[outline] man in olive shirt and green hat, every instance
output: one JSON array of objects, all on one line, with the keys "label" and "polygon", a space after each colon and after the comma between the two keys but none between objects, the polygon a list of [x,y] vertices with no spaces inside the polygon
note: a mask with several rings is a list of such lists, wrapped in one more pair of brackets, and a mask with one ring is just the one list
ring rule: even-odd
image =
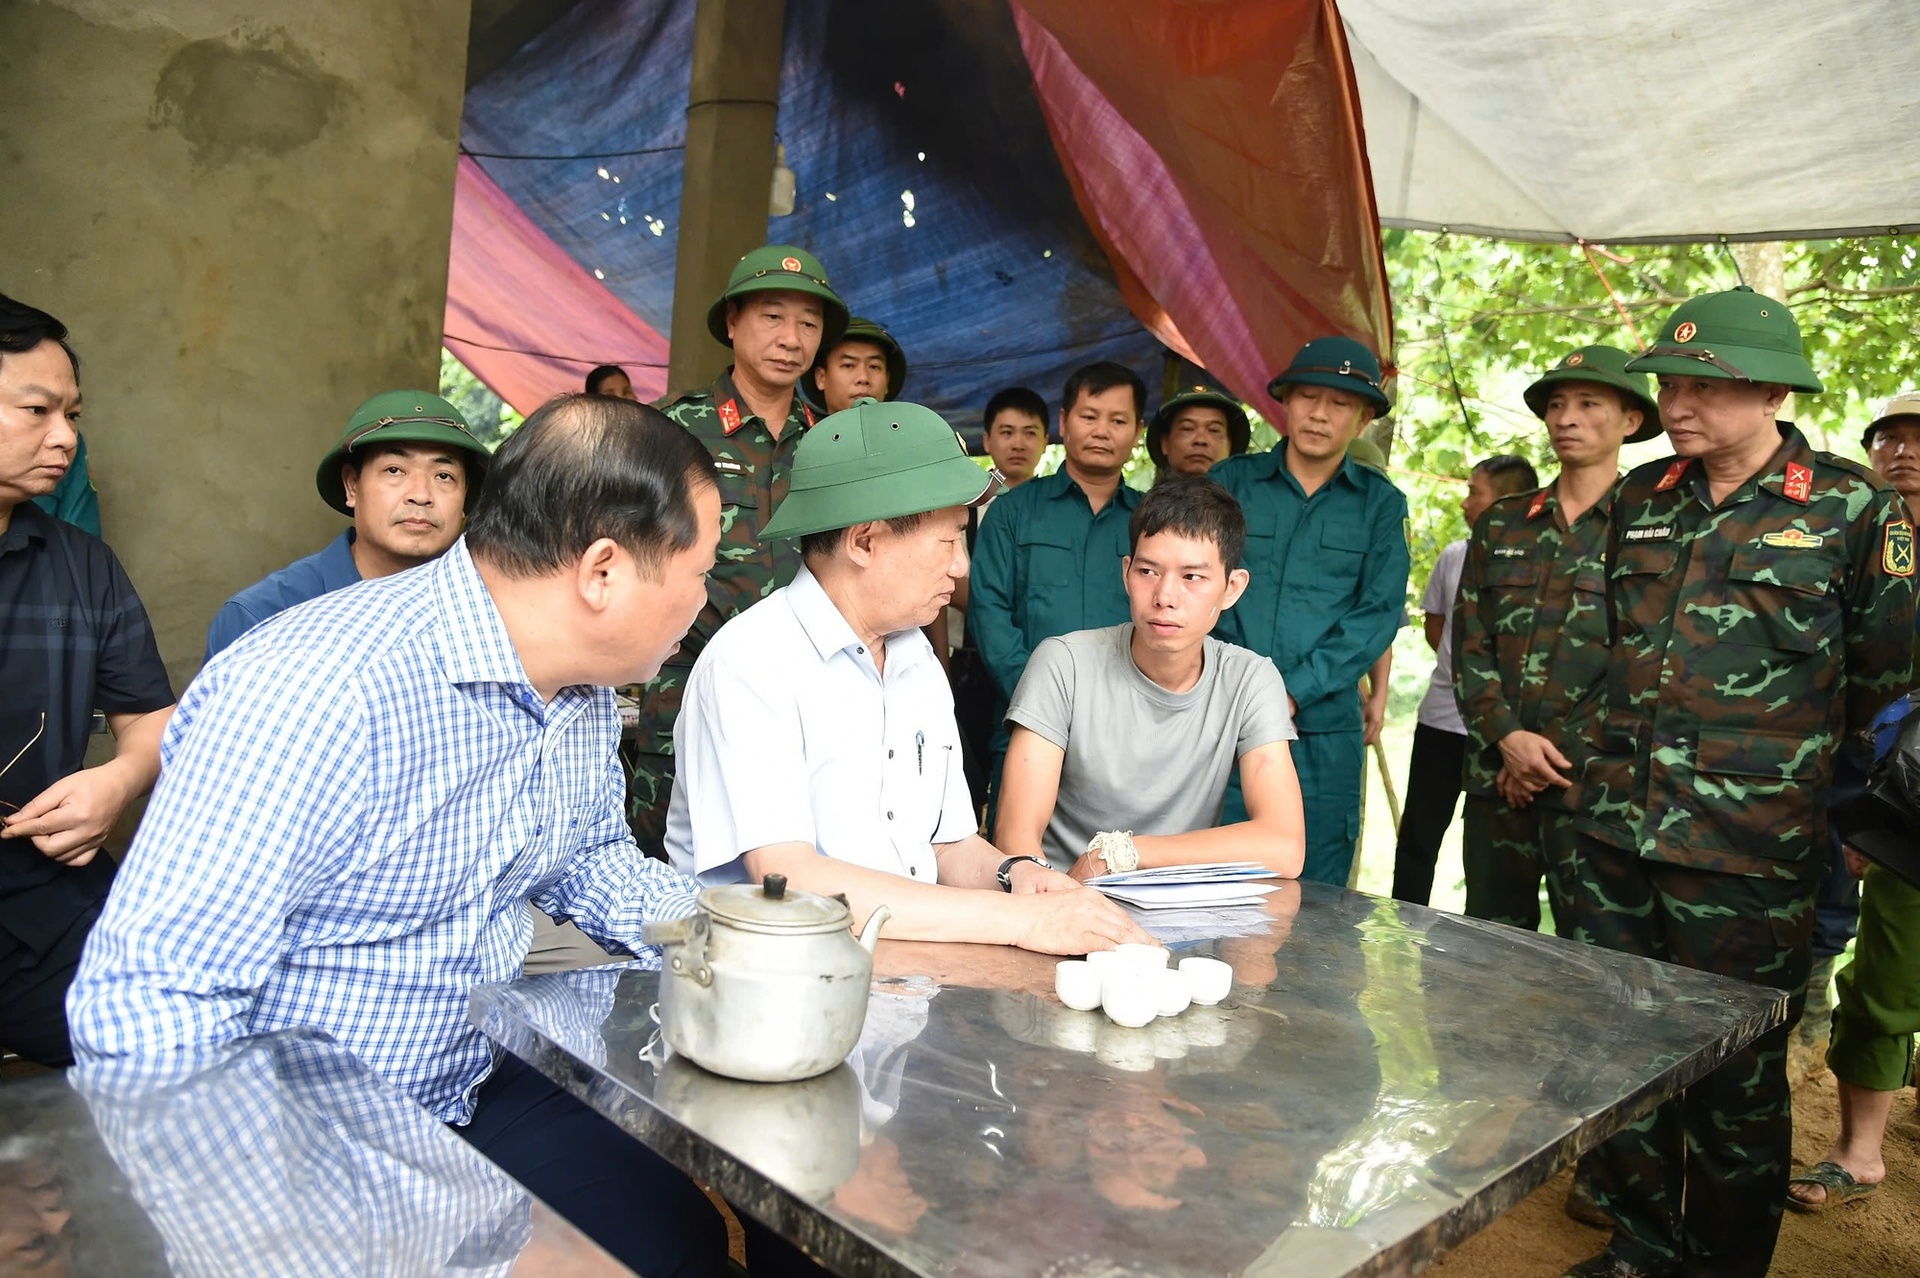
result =
[{"label": "man in olive shirt and green hat", "polygon": [[1912,682],[1914,528],[1897,494],[1865,467],[1817,450],[1776,414],[1789,393],[1823,390],[1804,354],[1799,329],[1786,305],[1744,287],[1694,298],[1673,311],[1652,347],[1624,371],[1657,375],[1659,413],[1677,455],[1633,470],[1616,488],[1606,556],[1606,607],[1612,641],[1599,739],[1584,774],[1569,903],[1577,935],[1597,945],[1771,986],[1789,996],[1787,1021],[1594,1151],[1594,1196],[1618,1223],[1607,1251],[1571,1271],[1576,1275],[1765,1274],[1775,1248],[1792,1152],[1791,1096],[1785,1066],[1788,1031],[1804,1001],[1818,885],[1828,866],[1827,817],[1837,746]]},{"label": "man in olive shirt and green hat", "polygon": [[209,660],[254,626],[291,607],[367,579],[390,575],[435,559],[453,544],[464,529],[464,519],[480,489],[489,455],[461,413],[445,399],[421,390],[396,390],[374,395],[356,408],[340,440],[319,464],[315,483],[324,502],[355,522],[319,552],[292,563],[233,596],[216,615],[210,627],[205,657]]},{"label": "man in olive shirt and green hat", "polygon": [[1152,419],[1146,435],[1146,448],[1156,467],[1155,482],[1175,474],[1203,476],[1227,457],[1247,453],[1251,439],[1250,425],[1244,407],[1232,397],[1220,391],[1196,385],[1168,398]]},{"label": "man in olive shirt and green hat", "polygon": [[830,347],[848,327],[849,310],[830,285],[822,263],[808,251],[791,245],[766,245],[743,256],[708,313],[708,331],[735,352],[733,363],[706,389],[685,393],[663,407],[665,414],[700,439],[714,459],[719,476],[723,528],[717,563],[708,577],[708,602],[676,653],[641,691],[638,728],[623,746],[629,777],[629,816],[641,849],[657,856],[662,849],[674,773],[673,732],[687,675],[707,643],[725,622],[793,578],[801,563],[797,548],[785,541],[762,542],[759,535],[786,491],[795,451],[817,415],[797,390],[823,347]]},{"label": "man in olive shirt and green hat", "polygon": [[835,341],[823,343],[803,388],[811,402],[824,405],[828,414],[842,411],[862,397],[885,401],[899,399],[907,376],[907,362],[902,347],[882,325],[857,315],[850,319],[844,332]]},{"label": "man in olive shirt and green hat", "polygon": [[[1404,614],[1409,566],[1406,499],[1383,473],[1350,458],[1347,451],[1364,424],[1389,408],[1376,355],[1351,337],[1325,337],[1306,343],[1268,388],[1286,406],[1288,434],[1268,453],[1228,458],[1211,475],[1239,500],[1248,520],[1245,564],[1252,577],[1238,605],[1221,620],[1220,636],[1273,660],[1294,702],[1298,738],[1292,752],[1304,804],[1307,844],[1302,879],[1346,886],[1360,829],[1365,738],[1359,680],[1388,648]],[[1236,787],[1229,792],[1222,824],[1246,820],[1245,802]]]},{"label": "man in olive shirt and green hat", "polygon": [[967,569],[966,510],[992,497],[998,483],[970,459],[950,425],[928,407],[863,399],[810,431],[793,456],[790,487],[761,537],[795,543],[804,562],[791,581],[729,621],[710,641],[692,670],[674,735],[676,772],[666,842],[672,864],[704,883],[758,882],[772,874],[821,895],[844,894],[857,927],[882,904],[890,911],[887,937],[1005,944],[1072,955],[1148,938],[1118,906],[1033,856],[1004,856],[982,837],[962,769],[951,691],[922,628],[946,603]]}]

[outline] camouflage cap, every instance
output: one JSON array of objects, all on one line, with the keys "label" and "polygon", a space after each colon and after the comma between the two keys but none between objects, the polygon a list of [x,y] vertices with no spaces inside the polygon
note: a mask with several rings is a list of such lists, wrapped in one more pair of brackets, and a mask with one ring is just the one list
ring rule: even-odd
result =
[{"label": "camouflage cap", "polygon": [[1874,437],[1878,430],[1900,419],[1920,425],[1920,391],[1907,391],[1894,396],[1886,401],[1877,417],[1869,424],[1862,436],[1862,448],[1871,448]]},{"label": "camouflage cap", "polygon": [[1391,405],[1382,385],[1382,374],[1378,357],[1363,344],[1349,337],[1333,336],[1315,339],[1302,346],[1286,369],[1273,377],[1268,386],[1268,393],[1278,400],[1288,387],[1301,384],[1321,386],[1358,395],[1373,403],[1375,418],[1387,412]]},{"label": "camouflage cap", "polygon": [[1643,413],[1643,423],[1625,442],[1636,443],[1656,438],[1662,429],[1658,408],[1645,375],[1626,372],[1632,357],[1626,352],[1606,345],[1589,345],[1572,351],[1528,387],[1522,395],[1529,408],[1544,421],[1553,384],[1568,382],[1585,382],[1609,386],[1629,397]]},{"label": "camouflage cap", "polygon": [[1675,308],[1652,347],[1626,365],[1625,372],[1740,380],[1766,384],[1782,384],[1797,392],[1820,393],[1824,388],[1805,357],[1800,329],[1786,304],[1742,286],[1693,298]]},{"label": "camouflage cap", "polygon": [[984,502],[1000,489],[999,478],[969,458],[955,430],[934,410],[913,403],[883,403],[865,396],[849,408],[826,417],[807,431],[794,453],[788,492],[759,536],[761,540],[789,539],[875,520],[895,518]]},{"label": "camouflage cap", "polygon": [[821,299],[824,311],[821,344],[823,349],[839,337],[848,324],[849,310],[829,284],[823,265],[813,254],[796,246],[777,244],[758,247],[742,257],[730,274],[726,288],[710,308],[707,320],[710,333],[723,345],[732,346],[727,330],[727,303],[756,292],[785,291],[802,293]]},{"label": "camouflage cap", "polygon": [[[907,376],[908,368],[903,349],[886,328],[873,320],[856,316],[849,319],[845,328],[838,336],[830,341],[823,340],[810,372],[823,366],[836,348],[850,341],[864,341],[879,347],[885,356],[888,375],[887,394],[882,398],[888,402],[899,398]],[[821,393],[810,375],[800,382],[804,394],[815,403],[822,403]]]},{"label": "camouflage cap", "polygon": [[447,400],[425,391],[399,390],[380,393],[363,402],[352,415],[339,442],[320,463],[315,477],[319,493],[331,508],[351,517],[353,510],[347,503],[341,465],[353,451],[372,445],[409,443],[445,445],[466,455],[466,508],[470,511],[479,492],[489,461],[488,451],[473,434],[464,416]]},{"label": "camouflage cap", "polygon": [[1162,405],[1151,421],[1146,436],[1146,448],[1156,466],[1165,467],[1167,463],[1164,448],[1165,437],[1183,407],[1206,406],[1219,409],[1225,415],[1230,445],[1229,455],[1239,455],[1248,451],[1251,441],[1250,425],[1244,408],[1237,399],[1221,391],[1197,384],[1170,397]]}]

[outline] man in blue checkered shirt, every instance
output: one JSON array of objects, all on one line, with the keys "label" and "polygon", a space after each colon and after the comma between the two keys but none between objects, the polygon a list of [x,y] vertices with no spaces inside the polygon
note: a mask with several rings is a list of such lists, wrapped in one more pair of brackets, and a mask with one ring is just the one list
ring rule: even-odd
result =
[{"label": "man in blue checkered shirt", "polygon": [[530,939],[527,903],[575,923],[603,946],[658,963],[658,951],[641,943],[642,924],[692,912],[692,882],[638,852],[625,824],[613,686],[651,679],[703,606],[720,530],[715,470],[703,447],[655,411],[618,398],[571,396],[541,408],[499,452],[465,538],[434,563],[329,594],[266,621],[209,662],[184,696],[162,743],[162,777],[68,998],[70,1029],[81,1069],[167,1055],[292,1026],[328,1032],[631,1267],[647,1274],[722,1272],[727,1242],[718,1214],[691,1181],[512,1057],[498,1063],[467,1015],[470,988],[518,976]]}]

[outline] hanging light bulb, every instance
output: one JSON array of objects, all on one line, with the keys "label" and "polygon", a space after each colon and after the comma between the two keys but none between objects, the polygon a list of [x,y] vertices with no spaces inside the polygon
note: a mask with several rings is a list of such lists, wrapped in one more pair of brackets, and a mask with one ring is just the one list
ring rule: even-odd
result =
[{"label": "hanging light bulb", "polygon": [[793,170],[787,166],[784,145],[776,141],[770,198],[770,216],[787,216],[794,212],[797,184],[797,179]]}]

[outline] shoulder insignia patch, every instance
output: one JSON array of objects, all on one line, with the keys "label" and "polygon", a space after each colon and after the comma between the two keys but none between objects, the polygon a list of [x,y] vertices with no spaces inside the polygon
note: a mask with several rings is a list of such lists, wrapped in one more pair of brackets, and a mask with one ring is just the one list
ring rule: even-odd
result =
[{"label": "shoulder insignia patch", "polygon": [[1549,491],[1543,487],[1534,497],[1528,508],[1526,516],[1529,520],[1538,517],[1545,507]]},{"label": "shoulder insignia patch", "polygon": [[739,430],[742,424],[742,420],[736,399],[729,398],[719,404],[718,410],[722,423],[724,432],[729,435]]},{"label": "shoulder insignia patch", "polygon": [[1886,526],[1883,543],[1882,566],[1887,575],[1904,578],[1914,576],[1916,569],[1914,534],[1912,525],[1907,520],[1894,520]]},{"label": "shoulder insignia patch", "polygon": [[1810,549],[1820,547],[1824,541],[1823,535],[1811,534],[1798,529],[1788,529],[1764,534],[1760,539],[1763,544],[1770,547],[1793,549]]},{"label": "shoulder insignia patch", "polygon": [[1655,487],[1656,492],[1668,491],[1676,487],[1682,480],[1691,464],[1691,458],[1682,458],[1673,462],[1669,467]]},{"label": "shoulder insignia patch", "polygon": [[1671,539],[1674,534],[1674,527],[1670,524],[1626,528],[1622,534],[1622,540],[1627,542],[1658,541]]},{"label": "shoulder insignia patch", "polygon": [[1790,461],[1786,466],[1782,492],[1788,499],[1803,505],[1809,503],[1813,474],[1812,470],[1803,464]]}]

